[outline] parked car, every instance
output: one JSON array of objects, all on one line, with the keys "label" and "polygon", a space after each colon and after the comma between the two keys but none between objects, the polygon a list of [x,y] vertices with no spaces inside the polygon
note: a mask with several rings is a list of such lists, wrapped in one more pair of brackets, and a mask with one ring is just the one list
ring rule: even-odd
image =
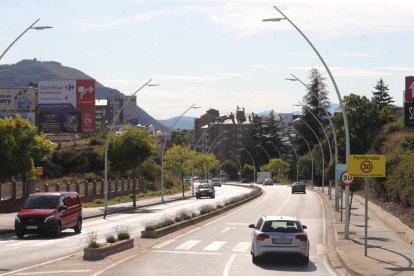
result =
[{"label": "parked car", "polygon": [[15,219],[15,232],[17,237],[22,238],[25,234],[36,233],[46,233],[53,234],[56,236],[60,236],[62,230],[72,228],[77,233],[81,233],[83,220],[81,200],[77,192],[44,192],[42,193],[36,193],[29,195],[22,207],[19,211]]},{"label": "parked car", "polygon": [[249,183],[249,180],[246,178],[242,178],[241,181],[241,183]]},{"label": "parked car", "polygon": [[196,198],[198,199],[202,197],[206,197],[215,198],[215,191],[213,186],[209,184],[201,184],[197,187],[196,192]]},{"label": "parked car", "polygon": [[263,185],[265,186],[269,185],[273,185],[273,180],[269,178],[267,178],[263,181]]},{"label": "parked car", "polygon": [[212,181],[212,185],[215,186],[221,187],[221,182],[219,178],[213,178]]},{"label": "parked car", "polygon": [[306,226],[301,224],[301,223],[297,217],[283,216],[267,216],[265,215],[260,218],[256,224],[250,224],[249,227],[254,229],[251,235],[251,248],[252,262],[256,264],[260,262],[264,256],[281,255],[286,255],[299,256],[302,264],[305,265],[309,263],[309,242],[307,233],[305,232]]},{"label": "parked car", "polygon": [[291,193],[294,194],[295,192],[299,192],[306,193],[306,187],[304,183],[302,182],[294,182],[291,187]]}]

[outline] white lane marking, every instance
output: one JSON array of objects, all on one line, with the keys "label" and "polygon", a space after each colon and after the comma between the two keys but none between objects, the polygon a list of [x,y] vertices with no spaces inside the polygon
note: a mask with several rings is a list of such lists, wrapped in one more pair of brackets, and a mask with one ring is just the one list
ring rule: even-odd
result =
[{"label": "white lane marking", "polygon": [[198,240],[190,240],[186,242],[175,248],[175,249],[182,250],[182,249],[186,250],[190,249],[202,241]]},{"label": "white lane marking", "polygon": [[289,195],[285,200],[281,206],[276,210],[274,214],[276,215],[279,214],[282,209],[284,209],[289,202],[291,197],[291,196],[290,192]]},{"label": "white lane marking", "polygon": [[160,253],[164,253],[181,254],[189,254],[206,255],[223,255],[223,253],[213,252],[198,252],[180,251],[166,251],[158,250],[154,250],[151,252]]},{"label": "white lane marking", "polygon": [[232,229],[232,227],[227,227],[222,231],[220,232],[223,233],[224,233]]},{"label": "white lane marking", "polygon": [[51,263],[62,260],[66,259],[70,257],[75,256],[82,254],[83,254],[83,252],[79,252],[79,253],[69,255],[59,258],[45,262],[35,265],[27,267],[12,271],[10,271],[6,273],[0,274],[0,276],[7,275],[15,274],[20,272],[26,270],[38,267]]},{"label": "white lane marking", "polygon": [[223,272],[223,276],[228,276],[231,268],[232,264],[234,261],[236,257],[236,255],[232,255],[228,261],[227,262]]},{"label": "white lane marking", "polygon": [[152,248],[156,249],[160,249],[176,241],[175,239],[169,239],[171,240],[167,240],[163,242],[152,247]]},{"label": "white lane marking", "polygon": [[226,241],[215,241],[213,242],[209,245],[202,250],[209,251],[218,251],[225,243],[226,245]]},{"label": "white lane marking", "polygon": [[247,251],[250,247],[250,242],[239,242],[232,250],[232,252],[243,252]]},{"label": "white lane marking", "polygon": [[14,275],[42,275],[51,274],[68,273],[83,273],[93,271],[90,269],[86,269],[82,270],[64,270],[46,271],[31,272],[23,273],[18,273]]},{"label": "white lane marking", "polygon": [[134,254],[119,261],[99,271],[94,274],[91,275],[93,276],[97,276],[114,267],[132,258],[137,256],[139,254]]}]

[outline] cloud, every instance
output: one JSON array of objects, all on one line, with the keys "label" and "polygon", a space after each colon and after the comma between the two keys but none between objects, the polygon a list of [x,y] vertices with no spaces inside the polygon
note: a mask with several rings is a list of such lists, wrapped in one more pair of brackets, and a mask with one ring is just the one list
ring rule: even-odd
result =
[{"label": "cloud", "polygon": [[372,55],[368,53],[340,53],[341,56],[353,57],[364,58],[380,58],[380,56],[374,55]]}]

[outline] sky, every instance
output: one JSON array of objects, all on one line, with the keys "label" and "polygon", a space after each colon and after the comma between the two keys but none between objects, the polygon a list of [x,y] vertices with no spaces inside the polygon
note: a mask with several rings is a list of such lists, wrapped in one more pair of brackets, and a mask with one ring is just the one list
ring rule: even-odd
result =
[{"label": "sky", "polygon": [[198,117],[211,108],[218,109],[222,115],[236,111],[237,106],[249,112],[258,113],[269,110],[286,113],[300,110],[296,106],[306,93],[303,84],[286,80],[292,73],[307,84],[310,69],[315,68],[325,77],[330,101],[335,104],[339,101],[331,80],[321,61],[300,33],[286,19],[279,22],[263,22],[262,19],[283,17],[273,6],[281,10],[310,40],[322,57],[332,73],[342,98],[352,93],[370,98],[377,82],[382,78],[397,106],[403,106],[404,77],[414,75],[414,0],[311,0],[197,1],[115,0],[1,0],[0,5],[0,52],[4,51],[14,39],[39,18],[35,26],[52,26],[53,28],[39,31],[31,29],[21,37],[3,57],[0,64],[14,64],[24,59],[36,59],[42,61],[57,61],[63,65],[81,70],[104,85],[118,90],[127,95],[133,94],[148,80],[160,86],[146,86],[137,93],[137,104],[156,119],[165,119],[178,116],[194,104],[200,108],[187,110],[186,116]]}]

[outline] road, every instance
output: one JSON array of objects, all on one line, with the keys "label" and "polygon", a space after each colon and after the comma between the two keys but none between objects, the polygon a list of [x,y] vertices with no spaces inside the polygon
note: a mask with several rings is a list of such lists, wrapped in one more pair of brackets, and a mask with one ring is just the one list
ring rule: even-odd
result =
[{"label": "road", "polygon": [[[291,194],[290,187],[284,186],[263,187],[265,192],[263,196],[241,207],[185,233],[154,245],[147,253],[134,257],[129,257],[117,265],[102,270],[98,275],[220,275],[301,275],[305,272],[314,275],[331,275],[335,274],[326,260],[326,223],[323,205],[319,195],[309,190],[307,194]],[[274,259],[259,265],[252,264],[250,253],[250,230],[247,225],[256,223],[261,214],[298,216],[304,224],[308,226],[308,233],[311,245],[310,252],[310,263],[306,266],[301,266],[297,258],[282,258]]]},{"label": "road", "polygon": [[47,237],[38,235],[27,235],[24,239],[19,239],[14,235],[6,235],[0,237],[0,275],[11,275],[14,271],[80,252],[86,247],[89,234],[95,232],[98,236],[98,241],[105,241],[105,235],[109,233],[113,233],[115,227],[119,225],[126,225],[130,228],[132,237],[139,237],[141,232],[147,223],[161,219],[166,216],[175,217],[178,211],[185,209],[198,211],[202,205],[213,205],[222,204],[226,199],[244,194],[250,192],[249,188],[224,185],[221,187],[217,187],[215,199],[204,198],[200,199],[191,198],[143,208],[137,209],[128,213],[121,213],[109,215],[105,220],[101,217],[93,219],[84,220],[82,234],[76,234],[71,229],[63,231],[60,238]]}]

